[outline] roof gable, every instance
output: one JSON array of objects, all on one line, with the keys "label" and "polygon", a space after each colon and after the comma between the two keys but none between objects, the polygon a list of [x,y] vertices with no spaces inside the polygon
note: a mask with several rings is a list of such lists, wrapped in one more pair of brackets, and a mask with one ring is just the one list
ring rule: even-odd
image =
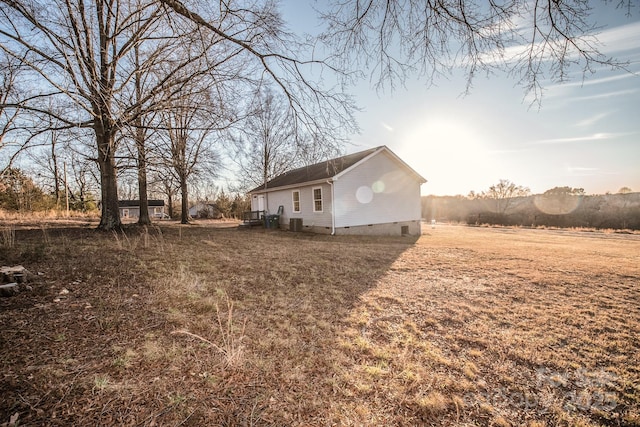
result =
[{"label": "roof gable", "polygon": [[292,170],[278,176],[264,184],[253,189],[248,193],[264,192],[277,188],[293,186],[326,180],[337,177],[343,174],[376,153],[384,151],[388,152],[402,166],[408,169],[421,182],[427,181],[419,175],[385,146],[377,147],[307,166]]}]

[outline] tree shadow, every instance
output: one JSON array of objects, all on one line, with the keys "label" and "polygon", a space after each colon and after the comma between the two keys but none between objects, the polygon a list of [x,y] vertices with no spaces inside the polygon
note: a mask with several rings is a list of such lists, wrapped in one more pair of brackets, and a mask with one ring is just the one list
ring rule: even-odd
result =
[{"label": "tree shadow", "polygon": [[[243,231],[222,228],[162,226],[145,231],[134,228],[111,234],[84,227],[39,228],[16,231],[16,256],[1,262],[21,263],[33,273],[32,290],[2,301],[0,316],[5,329],[0,339],[0,355],[9,374],[0,379],[0,391],[4,394],[0,412],[7,414],[19,413],[23,423],[43,423],[54,410],[62,423],[149,421],[168,423],[181,422],[189,415],[190,423],[231,424],[307,423],[332,417],[325,411],[336,386],[333,351],[360,296],[373,289],[401,255],[416,244],[418,237],[331,236],[279,231]],[[186,330],[222,348],[230,336],[242,347],[240,363],[231,367],[224,363],[224,355],[191,336],[171,334],[177,330]],[[44,254],[38,259],[23,258],[20,249],[42,244]],[[99,416],[87,409],[94,404],[104,407]],[[222,303],[221,294],[233,302],[233,311]],[[170,403],[153,397],[166,394],[171,391]],[[36,376],[28,373],[37,366],[43,367]]]}]

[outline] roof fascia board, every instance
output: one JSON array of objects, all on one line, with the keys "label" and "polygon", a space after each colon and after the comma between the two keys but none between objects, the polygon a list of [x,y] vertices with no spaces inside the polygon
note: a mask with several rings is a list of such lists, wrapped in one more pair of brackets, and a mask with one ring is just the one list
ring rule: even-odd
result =
[{"label": "roof fascia board", "polygon": [[418,173],[399,157],[385,146],[386,152],[391,155],[391,157],[401,164],[403,166],[412,174],[416,176],[421,183],[425,183],[428,181]]}]

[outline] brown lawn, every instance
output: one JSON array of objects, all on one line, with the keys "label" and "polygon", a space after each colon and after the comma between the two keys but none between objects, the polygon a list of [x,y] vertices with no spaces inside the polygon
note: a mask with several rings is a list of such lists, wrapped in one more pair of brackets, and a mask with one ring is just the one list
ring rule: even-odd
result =
[{"label": "brown lawn", "polygon": [[611,233],[442,226],[425,228],[422,238],[337,237],[224,227],[164,225],[147,230],[131,227],[124,233],[100,233],[84,226],[56,225],[17,228],[13,239],[5,227],[0,236],[1,265],[21,264],[31,271],[30,289],[0,300],[0,425],[107,425],[156,426],[245,425],[365,426],[374,425],[553,426],[640,425],[640,236]]}]

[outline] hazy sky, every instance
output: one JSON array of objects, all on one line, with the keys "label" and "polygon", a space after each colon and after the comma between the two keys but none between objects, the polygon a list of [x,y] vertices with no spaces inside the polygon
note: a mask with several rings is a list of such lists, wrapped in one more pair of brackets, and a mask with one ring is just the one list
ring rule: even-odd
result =
[{"label": "hazy sky", "polygon": [[[422,194],[451,195],[482,191],[503,178],[528,187],[536,194],[557,186],[582,187],[588,195],[616,191],[625,186],[640,192],[640,9],[636,7],[631,18],[622,13],[598,12],[598,24],[610,24],[598,37],[605,44],[604,53],[632,62],[629,68],[635,74],[601,69],[583,81],[581,73],[577,73],[571,82],[562,84],[547,83],[541,106],[532,106],[517,81],[506,76],[477,77],[470,95],[462,96],[466,81],[460,76],[436,80],[435,85],[427,88],[424,81],[415,80],[391,93],[378,93],[366,81],[354,88],[352,93],[363,112],[357,115],[362,132],[352,136],[348,153],[380,145],[386,145],[429,181],[422,188]],[[285,18],[293,31],[312,31],[320,25],[307,0],[287,0],[282,2]]]}]

